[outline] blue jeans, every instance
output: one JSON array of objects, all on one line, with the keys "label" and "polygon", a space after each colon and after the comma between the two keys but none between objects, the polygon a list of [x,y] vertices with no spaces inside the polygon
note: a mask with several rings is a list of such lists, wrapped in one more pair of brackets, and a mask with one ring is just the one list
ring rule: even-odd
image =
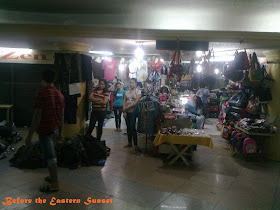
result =
[{"label": "blue jeans", "polygon": [[52,165],[57,163],[57,160],[54,147],[59,133],[59,130],[57,129],[53,131],[53,133],[47,136],[39,136],[40,144],[42,150],[45,156],[46,162],[47,160],[48,167],[51,167]]}]

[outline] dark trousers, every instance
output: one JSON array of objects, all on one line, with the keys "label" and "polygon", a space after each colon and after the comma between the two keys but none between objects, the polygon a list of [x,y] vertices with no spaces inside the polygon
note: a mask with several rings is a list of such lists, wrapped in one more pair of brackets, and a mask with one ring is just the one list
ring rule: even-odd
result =
[{"label": "dark trousers", "polygon": [[203,104],[203,114],[205,117],[205,119],[208,113],[207,112],[207,104]]},{"label": "dark trousers", "polygon": [[127,133],[128,139],[128,143],[132,145],[132,140],[133,138],[134,146],[137,146],[137,139],[136,122],[136,117],[134,113],[127,113],[126,123],[127,127]]},{"label": "dark trousers", "polygon": [[98,121],[97,134],[97,139],[100,140],[101,140],[102,133],[103,129],[103,125],[106,114],[106,111],[95,111],[93,110],[91,114],[89,127],[87,133],[89,135],[91,135],[97,121]]},{"label": "dark trousers", "polygon": [[117,129],[121,127],[121,119],[122,111],[122,107],[113,107],[113,109],[115,116],[115,121],[116,127]]}]

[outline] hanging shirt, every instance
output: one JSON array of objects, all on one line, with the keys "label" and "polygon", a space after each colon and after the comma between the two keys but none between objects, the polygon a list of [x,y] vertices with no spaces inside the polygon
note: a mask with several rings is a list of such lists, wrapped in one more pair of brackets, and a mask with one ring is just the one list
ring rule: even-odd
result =
[{"label": "hanging shirt", "polygon": [[134,110],[134,112],[138,118],[138,122],[137,131],[140,133],[153,134],[154,132],[154,130],[156,119],[159,115],[159,107],[158,102],[150,100],[144,99],[145,100],[140,100],[137,104]]},{"label": "hanging shirt", "polygon": [[137,78],[137,71],[138,67],[137,62],[133,61],[129,64],[129,76],[130,80],[132,78]]},{"label": "hanging shirt", "polygon": [[99,79],[105,78],[104,77],[104,71],[102,65],[102,63],[99,63],[94,60],[92,62],[92,71],[94,78]]},{"label": "hanging shirt", "polygon": [[161,73],[163,63],[159,60],[158,59],[157,63],[155,63],[154,59],[151,64],[152,70],[157,70],[160,75]]},{"label": "hanging shirt", "polygon": [[114,100],[113,107],[123,107],[123,99],[126,92],[123,90],[122,90],[119,92],[118,93],[116,89],[113,94],[114,96]]},{"label": "hanging shirt", "polygon": [[[137,89],[132,93],[129,92],[131,91],[126,91],[125,95],[126,97],[126,107],[132,104],[136,101],[137,96],[139,96],[140,95],[141,97],[141,91]],[[129,113],[133,113],[133,109],[135,108],[131,108],[126,111]]]},{"label": "hanging shirt", "polygon": [[146,61],[142,61],[141,63],[140,61],[137,71],[137,80],[138,82],[142,82],[146,81],[148,75],[146,74],[148,74],[147,63]]},{"label": "hanging shirt", "polygon": [[104,60],[102,64],[102,65],[104,69],[104,78],[108,81],[113,81],[115,78],[115,73],[117,65],[117,64],[116,60],[112,60],[111,62],[106,60]]},{"label": "hanging shirt", "polygon": [[116,71],[116,74],[117,78],[123,81],[125,81],[127,78],[127,74],[126,72],[127,68],[127,64],[123,63],[120,63]]}]

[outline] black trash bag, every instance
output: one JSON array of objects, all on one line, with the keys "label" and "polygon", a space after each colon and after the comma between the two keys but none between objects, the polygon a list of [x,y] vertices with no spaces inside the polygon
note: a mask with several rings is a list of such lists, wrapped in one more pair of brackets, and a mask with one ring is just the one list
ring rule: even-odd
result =
[{"label": "black trash bag", "polygon": [[84,146],[85,150],[85,155],[83,159],[83,164],[88,165],[86,166],[93,165],[97,165],[99,160],[104,160],[109,156],[110,152],[110,148],[107,147],[105,141],[99,141],[95,138],[87,135],[82,139],[82,142]]},{"label": "black trash bag", "polygon": [[58,166],[65,167],[71,169],[75,169],[81,166],[82,164],[82,158],[84,155],[84,148],[81,140],[82,136],[83,135],[78,134],[71,138],[66,138],[62,144],[57,143],[55,148],[57,155]]},{"label": "black trash bag", "polygon": [[1,122],[0,123],[0,136],[3,137],[8,137],[12,135],[12,134],[16,132],[16,128],[13,122],[9,122],[5,120]]},{"label": "black trash bag", "polygon": [[15,167],[20,168],[28,169],[45,168],[47,165],[45,160],[44,160],[42,152],[40,148],[40,144],[37,140],[37,142],[34,142],[33,145],[29,146],[24,145],[19,148],[14,156],[9,162],[13,164]]}]

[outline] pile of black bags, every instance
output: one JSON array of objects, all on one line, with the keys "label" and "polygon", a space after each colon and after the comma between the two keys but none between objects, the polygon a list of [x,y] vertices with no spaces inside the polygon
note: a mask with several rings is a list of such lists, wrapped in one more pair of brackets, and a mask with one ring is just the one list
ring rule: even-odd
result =
[{"label": "pile of black bags", "polygon": [[4,159],[5,158],[10,154],[13,149],[11,146],[11,145],[16,143],[21,140],[22,140],[22,138],[18,132],[16,132],[16,127],[13,122],[9,122],[5,120],[5,121],[0,122],[0,159]]},{"label": "pile of black bags", "polygon": [[[110,153],[110,149],[106,145],[105,141],[99,141],[95,138],[91,136],[78,134],[71,138],[66,138],[63,142],[59,142],[56,144],[55,149],[57,156],[57,161],[59,166],[68,168],[73,169],[78,168],[82,166],[103,165]],[[32,169],[37,168],[46,167],[43,155],[40,149],[39,142],[35,142],[32,146],[25,146],[20,147],[14,157],[10,161],[15,167]],[[27,160],[29,160],[30,164]]]}]

